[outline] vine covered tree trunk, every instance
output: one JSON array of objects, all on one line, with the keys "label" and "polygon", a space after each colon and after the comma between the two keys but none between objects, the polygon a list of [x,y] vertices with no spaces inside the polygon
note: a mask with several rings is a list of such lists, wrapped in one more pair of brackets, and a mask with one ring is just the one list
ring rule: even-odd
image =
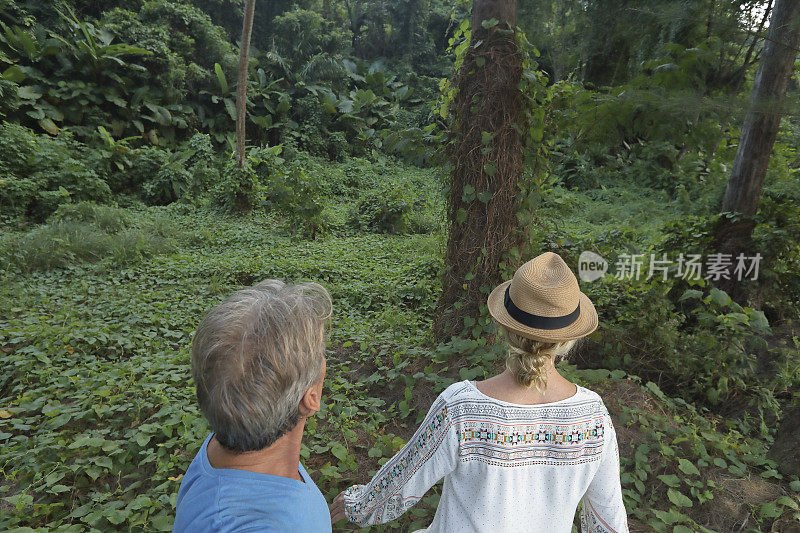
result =
[{"label": "vine covered tree trunk", "polygon": [[[754,217],[757,211],[762,187],[766,174],[771,152],[776,138],[783,112],[786,90],[800,43],[800,0],[776,0],[751,95],[750,108],[743,123],[739,144],[722,204],[722,211],[738,213],[744,216],[724,220],[716,230],[716,245],[718,252],[732,255],[733,261],[741,253],[752,255],[752,232],[755,226]],[[743,288],[731,276],[720,284],[737,299],[741,300]]]},{"label": "vine covered tree trunk", "polygon": [[255,0],[247,0],[245,8],[243,26],[240,47],[240,52],[238,68],[238,73],[236,107],[236,163],[240,168],[245,166],[246,160],[245,152],[246,132],[247,79],[248,76],[249,54],[255,6]]},{"label": "vine covered tree trunk", "polygon": [[460,333],[479,315],[488,293],[499,281],[499,263],[506,258],[508,251],[522,243],[516,217],[517,181],[523,166],[522,143],[522,96],[518,87],[523,71],[522,57],[515,36],[517,2],[513,0],[474,0],[472,12],[472,36],[461,66],[455,76],[456,93],[452,102],[453,117],[448,148],[448,157],[451,167],[447,212],[449,231],[442,291],[437,306],[434,328],[436,339],[443,340]]}]

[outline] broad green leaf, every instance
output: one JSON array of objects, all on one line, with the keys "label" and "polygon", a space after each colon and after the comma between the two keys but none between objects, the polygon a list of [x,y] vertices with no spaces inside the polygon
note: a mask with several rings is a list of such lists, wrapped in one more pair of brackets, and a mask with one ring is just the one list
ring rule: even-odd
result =
[{"label": "broad green leaf", "polygon": [[236,120],[237,113],[235,103],[232,99],[226,97],[223,101],[225,108],[232,120]]},{"label": "broad green leaf", "polygon": [[668,497],[671,502],[676,505],[680,507],[692,507],[693,505],[692,500],[682,493],[670,487],[667,492]]},{"label": "broad green leaf", "polygon": [[658,479],[662,481],[662,482],[670,487],[676,487],[680,486],[680,480],[677,475],[672,474],[667,475],[658,475]]},{"label": "broad green leaf", "polygon": [[653,509],[653,513],[661,520],[666,524],[671,525],[680,522],[685,521],[689,518],[684,515],[673,508],[668,511],[664,511],[656,509]]},{"label": "broad green leaf", "polygon": [[31,86],[22,86],[17,89],[17,95],[21,98],[29,100],[37,100],[41,98],[42,94],[38,88]]},{"label": "broad green leaf", "polygon": [[695,465],[686,459],[680,458],[679,461],[679,469],[684,473],[688,475],[700,475],[700,472]]},{"label": "broad green leaf", "polygon": [[162,513],[157,515],[149,521],[149,525],[157,531],[171,531],[173,524],[173,518],[170,514],[166,513]]},{"label": "broad green leaf", "polygon": [[678,301],[684,301],[688,299],[701,299],[703,292],[695,289],[687,289],[681,296]]},{"label": "broad green leaf", "polygon": [[331,447],[331,452],[335,457],[341,461],[346,461],[348,454],[347,448],[340,443],[335,441]]},{"label": "broad green leaf", "polygon": [[761,517],[768,518],[776,518],[782,514],[782,508],[775,504],[776,503],[768,502],[761,505],[759,513]]},{"label": "broad green leaf", "polygon": [[221,93],[224,94],[229,92],[229,88],[225,74],[222,69],[221,65],[219,63],[215,63],[214,67],[220,88]]},{"label": "broad green leaf", "polygon": [[112,524],[116,525],[120,524],[127,519],[130,514],[130,511],[123,509],[118,509],[109,512],[106,517]]},{"label": "broad green leaf", "polygon": [[2,77],[7,80],[15,83],[19,83],[23,81],[27,76],[17,65],[13,65],[8,68],[2,73]]},{"label": "broad green leaf", "polygon": [[796,500],[788,496],[780,496],[774,503],[782,505],[788,507],[794,510],[800,510],[800,506]]},{"label": "broad green leaf", "polygon": [[729,295],[724,291],[713,286],[710,296],[712,301],[721,306],[728,306],[732,301]]}]

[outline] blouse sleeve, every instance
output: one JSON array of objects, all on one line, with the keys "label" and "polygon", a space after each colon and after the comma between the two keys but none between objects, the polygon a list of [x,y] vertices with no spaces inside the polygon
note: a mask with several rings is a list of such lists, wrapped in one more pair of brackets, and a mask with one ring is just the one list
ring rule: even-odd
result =
[{"label": "blouse sleeve", "polygon": [[601,458],[601,463],[582,500],[581,525],[581,533],[628,533],[627,518],[622,496],[620,477],[620,465],[618,445],[615,431],[610,416],[606,413],[605,420],[606,439]]},{"label": "blouse sleeve", "polygon": [[344,493],[345,511],[347,519],[362,526],[385,523],[397,518],[416,503],[432,485],[454,470],[457,464],[458,438],[450,417],[446,400],[440,395],[430,409],[421,425],[412,437],[402,449],[381,467],[368,484],[351,486]]}]

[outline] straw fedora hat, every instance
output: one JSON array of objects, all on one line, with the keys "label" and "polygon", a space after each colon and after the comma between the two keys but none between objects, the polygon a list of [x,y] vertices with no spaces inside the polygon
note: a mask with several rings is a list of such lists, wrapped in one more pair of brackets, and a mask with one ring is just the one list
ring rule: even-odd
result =
[{"label": "straw fedora hat", "polygon": [[488,298],[488,308],[492,317],[505,328],[524,337],[547,342],[561,342],[581,338],[594,331],[598,324],[597,312],[589,298],[580,291],[576,277],[561,257],[553,252],[546,252],[525,263],[515,273],[512,280],[502,283],[492,291]]}]

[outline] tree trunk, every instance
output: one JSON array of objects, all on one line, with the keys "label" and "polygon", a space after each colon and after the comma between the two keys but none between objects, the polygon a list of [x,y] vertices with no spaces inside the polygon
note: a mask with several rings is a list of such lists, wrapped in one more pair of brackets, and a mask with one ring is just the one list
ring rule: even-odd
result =
[{"label": "tree trunk", "polygon": [[[737,213],[744,216],[722,221],[716,231],[716,246],[719,253],[731,254],[734,260],[741,253],[752,256],[752,232],[755,224],[754,220],[771,153],[780,124],[787,86],[800,45],[800,0],[775,0],[766,41],[764,45],[751,96],[750,107],[743,124],[738,148],[722,204],[722,211]],[[722,281],[723,288],[739,296],[743,296],[741,285],[730,275],[730,280]]]},{"label": "tree trunk", "polygon": [[247,0],[245,8],[243,26],[240,47],[240,52],[238,70],[236,109],[236,163],[238,167],[243,168],[246,162],[245,148],[246,136],[246,116],[247,94],[247,84],[249,60],[249,54],[255,6],[255,0]]},{"label": "tree trunk", "polygon": [[[516,27],[516,0],[474,0],[472,14],[472,37],[461,67],[455,76],[457,90],[452,103],[453,117],[448,148],[448,158],[451,164],[449,197],[447,210],[449,230],[443,286],[434,322],[434,334],[440,341],[465,331],[465,318],[477,319],[488,293],[499,281],[499,263],[506,258],[508,251],[522,242],[516,216],[517,181],[523,165],[521,132],[526,129],[522,123],[522,98],[518,86],[522,73],[522,57],[513,33],[504,30]],[[500,21],[497,25],[485,28],[482,23],[493,19]]]}]

